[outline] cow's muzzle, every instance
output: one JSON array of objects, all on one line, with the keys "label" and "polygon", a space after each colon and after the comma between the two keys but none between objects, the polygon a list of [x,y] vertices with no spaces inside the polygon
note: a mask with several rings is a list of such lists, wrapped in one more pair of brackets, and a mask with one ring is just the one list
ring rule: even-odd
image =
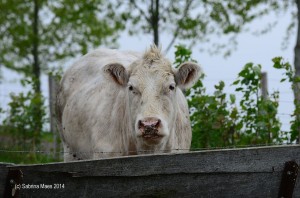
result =
[{"label": "cow's muzzle", "polygon": [[141,133],[143,138],[148,139],[156,139],[161,137],[163,136],[159,133],[159,129],[161,126],[161,120],[153,117],[148,117],[142,120],[139,120],[138,125],[138,127]]}]

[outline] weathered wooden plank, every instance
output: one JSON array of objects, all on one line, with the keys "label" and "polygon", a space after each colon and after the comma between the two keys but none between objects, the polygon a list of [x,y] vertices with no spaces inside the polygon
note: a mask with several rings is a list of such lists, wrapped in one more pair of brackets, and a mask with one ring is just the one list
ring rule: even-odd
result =
[{"label": "weathered wooden plank", "polygon": [[[280,183],[285,162],[294,160],[300,165],[300,146],[282,146],[280,147],[270,147],[243,149],[235,149],[208,151],[195,152],[180,154],[171,154],[127,157],[89,161],[85,161],[70,163],[62,163],[38,165],[20,166],[11,166],[9,170],[21,170],[23,174],[23,187],[20,192],[21,197],[132,197],[234,197],[278,197]],[[300,197],[300,180],[298,175],[298,181],[295,188],[294,197]],[[49,185],[53,189],[45,189],[45,185]]]},{"label": "weathered wooden plank", "polygon": [[[78,177],[74,178],[69,175],[62,175],[59,173],[49,173],[45,174],[37,172],[24,177],[24,184],[31,184],[40,185],[39,189],[21,189],[21,196],[24,197],[217,197],[229,198],[240,197],[277,197],[279,189],[281,175],[279,172],[271,173],[221,173],[215,174],[211,173],[175,174],[162,175],[142,176],[131,177],[127,176],[117,177]],[[65,185],[60,189],[41,189],[42,184],[51,185]],[[300,197],[300,186],[299,182],[295,188],[294,197]]]},{"label": "weathered wooden plank", "polygon": [[294,188],[297,180],[299,168],[299,166],[296,162],[292,161],[289,161],[285,163],[285,167],[283,171],[281,181],[279,193],[278,197],[292,197],[294,192]]},{"label": "weathered wooden plank", "polygon": [[9,170],[8,166],[12,166],[14,164],[10,163],[1,163],[0,161],[0,195],[1,197],[4,193],[6,184],[6,178]]},{"label": "weathered wooden plank", "polygon": [[300,146],[278,146],[276,147],[269,147],[238,149],[233,149],[206,151],[192,152],[188,153],[176,154],[152,155],[136,156],[117,158],[83,161],[68,163],[58,163],[42,165],[20,166],[10,167],[13,169],[17,169],[21,168],[22,170],[31,171],[50,172],[54,171],[62,173],[68,173],[78,177],[83,176],[144,176],[160,174],[191,173],[218,173],[265,172],[273,173],[272,172],[282,171],[285,161],[295,160],[300,165]]}]

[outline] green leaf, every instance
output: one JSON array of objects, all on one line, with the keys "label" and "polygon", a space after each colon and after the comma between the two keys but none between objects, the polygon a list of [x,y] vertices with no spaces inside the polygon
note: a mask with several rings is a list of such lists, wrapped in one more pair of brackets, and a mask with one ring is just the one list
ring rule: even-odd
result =
[{"label": "green leaf", "polygon": [[279,81],[282,82],[286,81],[286,78],[284,78]]},{"label": "green leaf", "polygon": [[230,94],[230,101],[231,103],[235,103],[236,99],[235,95],[234,94]]},{"label": "green leaf", "polygon": [[239,84],[240,80],[237,80],[233,82],[232,85],[236,85]]}]

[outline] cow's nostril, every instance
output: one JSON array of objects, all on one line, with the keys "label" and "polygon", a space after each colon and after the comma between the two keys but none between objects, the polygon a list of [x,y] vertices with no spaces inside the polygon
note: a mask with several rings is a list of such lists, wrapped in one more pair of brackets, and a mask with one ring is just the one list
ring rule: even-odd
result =
[{"label": "cow's nostril", "polygon": [[161,123],[161,120],[156,118],[150,117],[146,118],[142,120],[139,120],[138,125],[139,129],[144,128],[149,128],[158,129]]},{"label": "cow's nostril", "polygon": [[154,127],[157,128],[160,126],[161,121],[162,120],[158,119]]},{"label": "cow's nostril", "polygon": [[143,127],[143,124],[141,120],[139,120],[138,123],[138,127],[139,129]]}]

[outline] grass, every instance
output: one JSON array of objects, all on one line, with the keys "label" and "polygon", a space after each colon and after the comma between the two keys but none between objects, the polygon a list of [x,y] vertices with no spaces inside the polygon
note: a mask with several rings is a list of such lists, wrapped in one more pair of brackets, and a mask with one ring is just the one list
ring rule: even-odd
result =
[{"label": "grass", "polygon": [[61,161],[56,159],[52,156],[44,154],[29,152],[15,153],[17,152],[1,152],[0,150],[0,162],[14,163],[17,164],[36,164],[45,163],[56,162]]},{"label": "grass", "polygon": [[[22,141],[15,141],[19,139],[8,130],[1,130],[0,131],[0,162],[8,163],[23,164],[35,164],[55,162],[62,161],[62,159],[56,159],[54,156],[53,151],[52,153],[53,148],[51,148],[54,138],[53,133],[47,132],[42,132],[40,140],[41,142],[41,148],[37,149],[38,150],[48,151],[44,153],[38,152],[29,152],[33,150],[29,140],[28,139],[24,145]],[[1,125],[0,128],[1,129]]]}]

